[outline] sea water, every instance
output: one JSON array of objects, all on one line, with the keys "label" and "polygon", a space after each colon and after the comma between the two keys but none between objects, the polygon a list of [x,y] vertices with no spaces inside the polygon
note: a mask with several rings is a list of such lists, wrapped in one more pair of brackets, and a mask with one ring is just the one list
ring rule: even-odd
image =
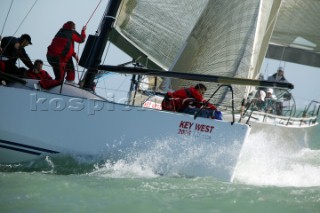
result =
[{"label": "sea water", "polygon": [[[0,165],[0,212],[123,212],[227,212],[242,213],[254,212],[261,213],[274,212],[320,213],[320,128],[316,127],[305,139],[304,144],[310,144],[311,149],[307,147],[296,148],[292,141],[278,141],[267,133],[261,132],[250,135],[248,142],[243,147],[242,154],[237,166],[233,183],[219,181],[212,177],[187,177],[174,171],[166,174],[161,174],[154,171],[154,165],[165,158],[159,153],[144,153],[129,159],[122,159],[115,161],[108,160],[97,162],[77,156],[48,156],[36,161],[23,164],[5,165]],[[183,160],[178,163],[172,162],[172,168],[178,168]]]}]

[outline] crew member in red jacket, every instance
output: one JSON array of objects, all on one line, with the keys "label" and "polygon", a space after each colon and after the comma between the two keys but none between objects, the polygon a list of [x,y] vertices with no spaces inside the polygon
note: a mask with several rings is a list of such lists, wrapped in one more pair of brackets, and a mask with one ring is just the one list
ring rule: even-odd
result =
[{"label": "crew member in red jacket", "polygon": [[162,109],[164,110],[182,112],[190,114],[194,114],[198,112],[200,108],[204,105],[203,109],[200,111],[199,116],[209,118],[222,119],[221,112],[219,112],[215,106],[209,103],[203,99],[203,95],[207,89],[204,84],[198,84],[194,87],[186,88],[178,90],[172,93],[168,92],[165,97],[162,103]]},{"label": "crew member in red jacket", "polygon": [[74,22],[68,20],[58,32],[55,36],[51,43],[48,47],[47,56],[48,61],[52,67],[55,75],[55,79],[54,83],[49,86],[45,85],[40,82],[41,87],[48,89],[51,87],[56,86],[62,83],[64,79],[65,73],[67,73],[66,80],[72,82],[74,81],[75,77],[75,72],[73,63],[72,58],[73,56],[78,63],[79,59],[74,49],[74,42],[81,43],[85,42],[86,35],[85,30],[86,32],[86,25],[82,29],[81,34],[77,33],[75,29],[76,27]]},{"label": "crew member in red jacket", "polygon": [[34,67],[26,72],[26,75],[28,78],[35,79],[41,80],[38,83],[34,84],[35,89],[39,90],[41,88],[39,87],[46,88],[50,88],[54,86],[59,82],[57,81],[52,79],[52,77],[46,71],[42,69],[43,65],[43,61],[39,59],[37,59],[34,63]]},{"label": "crew member in red jacket", "polygon": [[52,78],[46,71],[42,69],[43,65],[43,61],[39,59],[38,59],[34,62],[34,66],[33,68],[28,70],[26,74],[27,77],[32,79],[45,80],[52,80]]}]

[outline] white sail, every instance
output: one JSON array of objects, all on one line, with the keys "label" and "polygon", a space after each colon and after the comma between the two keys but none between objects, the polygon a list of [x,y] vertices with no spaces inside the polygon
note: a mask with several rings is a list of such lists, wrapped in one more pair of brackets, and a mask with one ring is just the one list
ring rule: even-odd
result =
[{"label": "white sail", "polygon": [[112,42],[134,58],[140,58],[139,61],[150,68],[152,68],[151,63],[155,63],[156,68],[169,69],[184,43],[188,37],[202,12],[207,4],[208,0],[201,0],[197,1],[191,0],[165,0],[167,1],[159,0],[124,0],[121,9],[116,21],[114,34],[110,36],[110,41]]}]

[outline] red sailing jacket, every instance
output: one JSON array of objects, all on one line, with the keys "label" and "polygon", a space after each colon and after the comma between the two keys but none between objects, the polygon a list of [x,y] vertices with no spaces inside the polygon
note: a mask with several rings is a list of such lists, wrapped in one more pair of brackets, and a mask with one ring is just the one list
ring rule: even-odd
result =
[{"label": "red sailing jacket", "polygon": [[38,73],[32,72],[34,71],[29,70],[26,74],[28,78],[34,79],[45,80],[52,80],[52,78],[46,71],[42,70]]},{"label": "red sailing jacket", "polygon": [[176,111],[180,112],[181,111],[190,105],[200,108],[202,104],[206,104],[207,108],[209,108],[213,110],[217,110],[215,106],[209,103],[208,104],[206,100],[204,100],[202,95],[198,92],[198,90],[193,87],[189,87],[191,88],[181,89],[176,91],[172,93],[170,92],[167,93],[162,103],[162,109],[165,110],[172,111]]},{"label": "red sailing jacket", "polygon": [[58,32],[55,36],[50,46],[48,46],[48,50],[47,55],[55,57],[59,56],[65,62],[66,62],[73,56],[75,56],[74,47],[74,42],[82,43],[85,41],[86,35],[84,30],[81,31],[81,35],[73,29],[73,25],[72,22],[68,22],[63,25],[63,27]]}]

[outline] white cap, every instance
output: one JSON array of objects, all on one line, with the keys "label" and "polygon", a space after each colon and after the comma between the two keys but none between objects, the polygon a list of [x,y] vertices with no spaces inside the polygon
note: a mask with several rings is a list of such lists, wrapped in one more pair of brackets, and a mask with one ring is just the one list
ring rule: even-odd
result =
[{"label": "white cap", "polygon": [[267,91],[267,93],[269,93],[273,94],[273,89],[272,88],[268,88]]}]

